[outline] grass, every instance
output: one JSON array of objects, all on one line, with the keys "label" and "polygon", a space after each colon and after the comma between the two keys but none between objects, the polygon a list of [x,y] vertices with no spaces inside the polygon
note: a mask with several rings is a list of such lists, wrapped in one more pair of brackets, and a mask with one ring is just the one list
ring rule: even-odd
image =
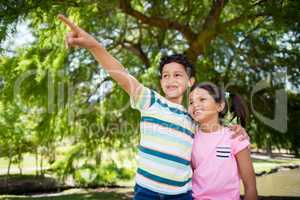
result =
[{"label": "grass", "polygon": [[18,196],[10,195],[0,196],[0,200],[49,200],[47,199],[56,200],[83,200],[81,199],[90,200],[101,200],[99,199],[108,200],[128,200],[132,199],[132,194],[130,190],[128,189],[121,189],[113,190],[113,191],[109,189],[103,189],[99,191],[91,190],[83,190],[79,189],[81,190],[68,190],[64,192],[54,196],[54,195],[45,196],[41,197],[37,196]]},{"label": "grass", "polygon": [[267,172],[277,167],[289,165],[300,165],[300,159],[271,159],[267,158],[269,159],[253,159],[253,163],[254,167],[256,173],[259,173],[263,171],[267,171]]},{"label": "grass", "polygon": [[[67,190],[61,193],[37,196],[37,195],[33,196],[27,195],[28,196],[6,195],[0,195],[0,200],[45,200],[49,199],[54,200],[77,200],[81,199],[92,200],[100,199],[111,200],[127,200],[132,199],[132,187],[127,188],[115,189],[103,188],[91,190],[77,189],[78,190],[71,189],[73,190]],[[300,159],[280,158],[274,158],[276,159],[268,158],[254,158],[253,163],[256,173],[264,171],[269,171],[274,168],[285,165],[293,165],[295,164],[300,165]],[[30,168],[30,167],[34,169],[32,159],[29,155],[29,159],[24,159],[23,166]],[[3,159],[0,159],[0,170],[4,170],[8,166],[3,163]]]}]

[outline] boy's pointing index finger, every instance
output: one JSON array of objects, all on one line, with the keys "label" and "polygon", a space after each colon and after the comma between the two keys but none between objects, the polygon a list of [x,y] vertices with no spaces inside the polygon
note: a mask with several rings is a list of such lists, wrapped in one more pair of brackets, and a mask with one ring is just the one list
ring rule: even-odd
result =
[{"label": "boy's pointing index finger", "polygon": [[63,15],[61,14],[59,14],[58,17],[61,21],[69,27],[71,28],[71,30],[76,32],[80,31],[80,28],[77,26],[71,21]]}]

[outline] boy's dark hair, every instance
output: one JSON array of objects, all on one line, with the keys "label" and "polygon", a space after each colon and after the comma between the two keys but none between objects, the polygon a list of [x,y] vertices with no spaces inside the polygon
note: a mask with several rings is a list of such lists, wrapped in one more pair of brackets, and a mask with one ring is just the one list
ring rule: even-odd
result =
[{"label": "boy's dark hair", "polygon": [[160,78],[162,77],[162,73],[164,65],[174,62],[175,62],[184,66],[186,73],[187,73],[189,78],[194,77],[195,77],[195,70],[193,65],[188,61],[187,57],[183,54],[172,54],[174,55],[166,56],[165,56],[161,59],[159,67],[160,74]]},{"label": "boy's dark hair", "polygon": [[214,99],[216,103],[220,103],[224,102],[225,106],[223,110],[219,113],[219,118],[224,118],[228,111],[232,112],[233,114],[232,120],[236,117],[239,124],[240,123],[245,128],[248,117],[248,110],[246,104],[240,96],[230,93],[230,97],[229,101],[226,101],[225,94],[224,90],[212,83],[209,83],[205,82],[207,83],[202,83],[194,84],[191,89],[191,93],[194,89],[198,88],[206,90],[213,98]]}]

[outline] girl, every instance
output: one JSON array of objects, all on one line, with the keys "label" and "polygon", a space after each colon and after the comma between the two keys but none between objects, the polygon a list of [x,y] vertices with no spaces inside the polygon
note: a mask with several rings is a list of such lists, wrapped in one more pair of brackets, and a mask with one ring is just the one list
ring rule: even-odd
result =
[{"label": "girl", "polygon": [[[209,83],[195,84],[191,90],[190,97],[189,112],[192,117],[199,125],[195,135],[192,153],[192,166],[193,170],[192,185],[193,198],[197,200],[235,200],[240,199],[240,176],[243,182],[245,190],[245,200],[253,200],[257,199],[255,175],[250,156],[249,144],[248,140],[239,141],[238,139],[231,139],[229,134],[230,130],[222,125],[221,120],[228,111],[228,106],[226,101],[224,92],[218,87]],[[231,103],[234,116],[242,126],[245,126],[247,114],[247,110],[240,97],[231,95],[232,99]]]}]

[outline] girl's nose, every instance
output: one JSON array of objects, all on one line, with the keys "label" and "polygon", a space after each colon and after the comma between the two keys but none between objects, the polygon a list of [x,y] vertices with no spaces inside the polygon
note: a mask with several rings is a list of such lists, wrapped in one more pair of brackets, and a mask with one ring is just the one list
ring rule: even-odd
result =
[{"label": "girl's nose", "polygon": [[194,103],[194,109],[200,109],[201,107],[200,103],[196,103],[198,102]]}]

